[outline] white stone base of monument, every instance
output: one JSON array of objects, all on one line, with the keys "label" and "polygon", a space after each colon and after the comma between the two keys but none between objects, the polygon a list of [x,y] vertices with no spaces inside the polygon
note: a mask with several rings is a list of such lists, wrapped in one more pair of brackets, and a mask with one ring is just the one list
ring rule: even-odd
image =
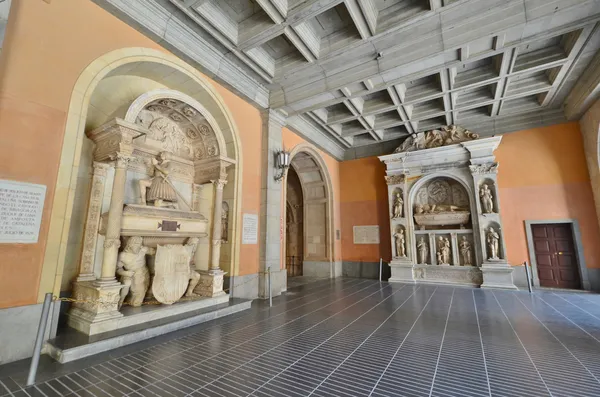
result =
[{"label": "white stone base of monument", "polygon": [[472,266],[433,265],[419,264],[414,266],[414,278],[417,283],[427,283],[451,285],[456,285],[476,287],[480,286],[483,281],[482,272],[478,267]]},{"label": "white stone base of monument", "polygon": [[[142,341],[199,324],[251,308],[252,300],[235,299],[221,304],[213,305],[195,310],[199,306],[198,301],[182,302],[167,306],[155,305],[148,305],[140,307],[124,307],[125,318],[134,317],[141,318],[143,313],[148,318],[153,318],[138,325],[92,336],[84,335],[72,329],[61,330],[57,336],[46,343],[45,350],[50,356],[61,363],[65,363]],[[223,297],[201,299],[203,304],[225,300]],[[167,312],[173,317],[159,318],[158,313],[163,314]],[[175,315],[181,310],[181,314]],[[166,312],[162,310],[166,308]]]},{"label": "white stone base of monument", "polygon": [[391,276],[388,281],[391,282],[414,283],[413,270],[413,265],[410,261],[402,260],[398,258],[394,258],[389,264],[391,271]]},{"label": "white stone base of monument", "polygon": [[95,318],[89,318],[86,312],[73,308],[69,313],[68,325],[88,335],[95,335],[106,332],[113,331],[153,321],[183,314],[193,311],[229,302],[229,294],[221,293],[220,295],[215,297],[205,297],[187,301],[177,302],[171,305],[144,305],[140,307],[123,306],[117,317],[97,315]]},{"label": "white stone base of monument", "polygon": [[111,323],[117,321],[124,316],[118,310],[118,305],[122,284],[115,282],[99,286],[93,281],[74,282],[73,298],[77,300],[73,305],[69,313],[68,325],[88,335],[104,332],[104,324]]},{"label": "white stone base of monument", "polygon": [[215,297],[220,296],[225,294],[223,290],[223,284],[225,272],[221,270],[210,270],[206,271],[199,271],[201,277],[199,283],[195,288],[193,292],[201,296],[208,297]]},{"label": "white stone base of monument", "polygon": [[484,262],[481,268],[483,275],[483,283],[480,287],[484,288],[513,289],[518,289],[514,284],[512,274],[514,268],[505,262],[493,262]]}]

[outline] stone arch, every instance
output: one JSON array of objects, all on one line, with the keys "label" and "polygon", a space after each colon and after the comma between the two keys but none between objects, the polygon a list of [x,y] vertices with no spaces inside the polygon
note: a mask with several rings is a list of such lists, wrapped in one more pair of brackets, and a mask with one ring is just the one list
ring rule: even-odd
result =
[{"label": "stone arch", "polygon": [[230,168],[228,176],[232,207],[235,216],[230,219],[231,233],[231,274],[236,274],[239,262],[239,244],[237,230],[241,220],[242,159],[241,143],[236,124],[223,99],[206,77],[191,66],[174,56],[157,50],[137,47],[116,50],[100,56],[83,70],[74,86],[70,102],[63,141],[60,164],[51,212],[49,235],[46,247],[38,296],[38,301],[43,300],[44,293],[51,290],[57,295],[60,291],[60,283],[65,262],[75,194],[88,112],[92,95],[103,79],[114,76],[133,75],[160,82],[173,90],[188,96],[201,106],[211,118],[211,125],[217,134],[222,137],[223,150],[238,164]]},{"label": "stone arch", "polygon": [[[321,155],[309,144],[303,143],[294,147],[290,154],[291,165],[299,177],[303,192],[304,242],[303,274],[307,276],[336,277],[333,265],[334,257],[334,230],[333,207],[333,187],[327,166]],[[287,197],[287,174],[283,180],[283,193],[284,201]],[[287,219],[285,212],[282,219]],[[287,246],[285,240],[283,246]]]}]

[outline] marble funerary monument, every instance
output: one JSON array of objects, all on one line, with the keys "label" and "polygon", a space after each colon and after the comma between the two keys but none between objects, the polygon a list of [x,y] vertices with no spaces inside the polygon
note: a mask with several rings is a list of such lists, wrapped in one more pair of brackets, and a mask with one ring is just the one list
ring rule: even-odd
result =
[{"label": "marble funerary monument", "polygon": [[412,134],[392,154],[379,157],[386,165],[392,245],[391,282],[421,282],[515,289],[512,277],[512,268],[506,260],[506,256],[497,186],[497,174],[498,164],[493,153],[500,143],[501,137],[479,139],[479,135],[457,126],[447,126],[440,129]]},{"label": "marble funerary monument", "polygon": [[[93,172],[78,279],[75,283],[73,296],[77,301],[69,312],[69,326],[89,335],[110,331],[226,302],[230,298],[223,290],[223,271],[219,269],[221,243],[227,223],[222,213],[223,189],[226,183],[227,170],[235,161],[227,157],[223,138],[214,132],[209,122],[193,104],[186,103],[184,94],[177,98],[150,92],[143,95],[132,103],[123,119],[117,118],[86,134],[95,144],[93,156]],[[202,190],[211,187],[213,200],[212,213],[202,213]],[[141,307],[146,300],[162,306],[150,312]],[[196,298],[171,306],[184,297]]]}]

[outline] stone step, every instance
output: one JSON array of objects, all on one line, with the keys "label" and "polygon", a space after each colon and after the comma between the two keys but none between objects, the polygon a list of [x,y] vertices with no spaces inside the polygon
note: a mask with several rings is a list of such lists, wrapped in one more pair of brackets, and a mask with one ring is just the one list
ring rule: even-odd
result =
[{"label": "stone step", "polygon": [[[57,337],[46,342],[44,352],[61,363],[66,363],[135,343],[209,321],[245,310],[250,309],[252,301],[234,298],[225,303],[203,308],[197,310],[158,319],[141,324],[105,333],[89,336],[68,327],[59,331]],[[176,308],[175,304],[169,308]]]}]

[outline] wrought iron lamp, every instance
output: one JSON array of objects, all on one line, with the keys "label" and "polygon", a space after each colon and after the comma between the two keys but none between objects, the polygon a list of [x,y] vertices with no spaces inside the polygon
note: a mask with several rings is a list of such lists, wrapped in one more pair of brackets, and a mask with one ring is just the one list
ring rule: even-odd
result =
[{"label": "wrought iron lamp", "polygon": [[279,181],[283,180],[288,168],[289,168],[291,163],[290,152],[284,149],[276,153],[275,160],[275,164],[276,168],[280,171],[280,174],[275,176],[275,181]]}]

